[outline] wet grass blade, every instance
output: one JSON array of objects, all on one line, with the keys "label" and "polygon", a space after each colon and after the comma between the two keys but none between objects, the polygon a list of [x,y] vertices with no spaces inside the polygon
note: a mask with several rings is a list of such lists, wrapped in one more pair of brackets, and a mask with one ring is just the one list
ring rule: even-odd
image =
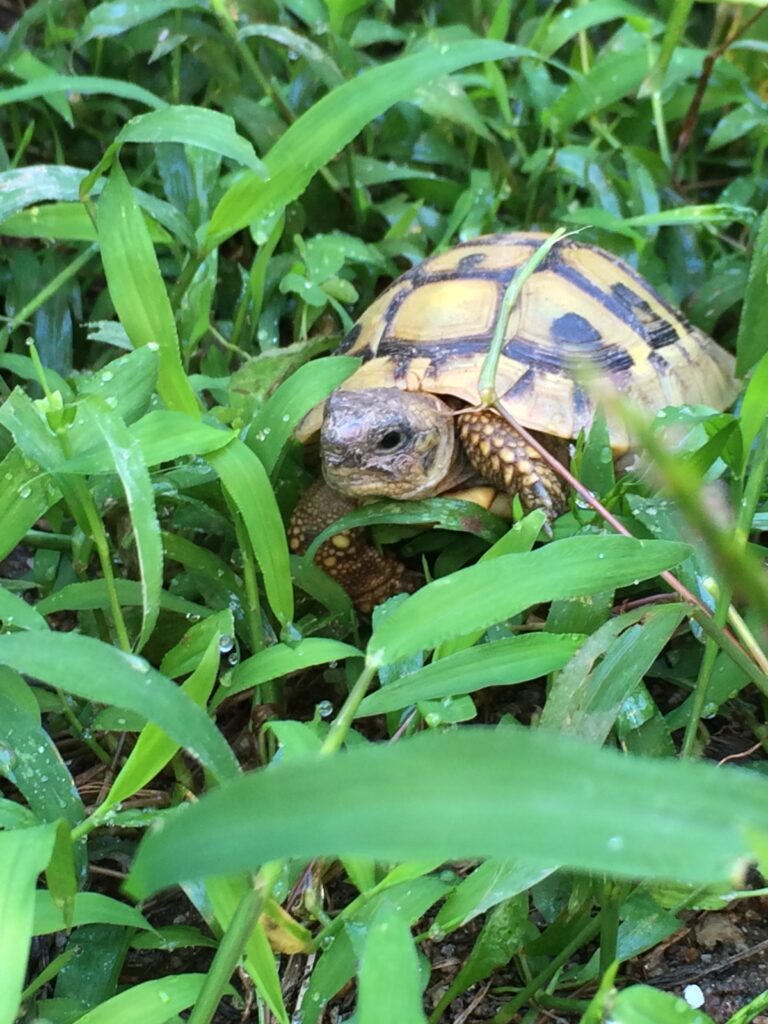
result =
[{"label": "wet grass blade", "polygon": [[85,421],[86,429],[95,437],[101,437],[116,473],[123,487],[131,523],[138,562],[142,597],[142,623],[135,647],[139,652],[150,638],[159,614],[163,577],[163,552],[151,480],[142,451],[121,419],[106,408],[95,408],[83,402],[79,414]]},{"label": "wet grass blade", "polygon": [[0,662],[85,699],[132,710],[156,723],[180,744],[192,752],[219,779],[238,773],[238,765],[229,747],[211,721],[177,686],[154,669],[141,657],[121,652],[94,639],[72,633],[35,633],[0,635]]},{"label": "wet grass blade", "polygon": [[565,634],[538,633],[525,636],[513,637],[477,646],[446,657],[390,683],[364,699],[356,717],[361,717],[398,710],[418,701],[438,699],[459,694],[467,694],[489,686],[514,684],[541,677],[564,666],[583,643],[584,637]]},{"label": "wet grass blade", "polygon": [[153,344],[158,346],[160,362],[158,391],[169,408],[199,418],[200,406],[182,367],[174,317],[148,230],[129,183],[119,163],[115,164],[99,201],[97,211],[97,226],[103,263],[111,299],[123,325],[134,346]]},{"label": "wet grass blade", "polygon": [[0,919],[3,923],[0,929],[0,955],[3,967],[0,977],[0,1024],[12,1024],[17,1018],[20,997],[27,967],[27,960],[32,933],[35,889],[38,876],[47,865],[53,850],[56,829],[54,824],[0,832]]},{"label": "wet grass blade", "polygon": [[206,976],[202,974],[178,974],[139,983],[103,1002],[76,1019],[75,1024],[135,1024],[139,1020],[144,1024],[164,1024],[195,1003]]},{"label": "wet grass blade", "polygon": [[265,217],[299,197],[317,172],[323,167],[369,123],[395,103],[410,96],[417,88],[431,80],[468,66],[486,61],[525,57],[540,60],[539,55],[522,47],[490,40],[473,40],[453,43],[450,47],[422,51],[370,69],[338,87],[314,105],[285,132],[264,159],[269,176],[265,183],[252,173],[246,173],[229,188],[215,209],[208,229],[207,246],[211,249],[253,221]]},{"label": "wet grass blade", "polygon": [[[111,924],[146,930],[153,928],[137,909],[103,894],[95,892],[81,892],[75,895],[72,927],[94,923]],[[61,909],[55,903],[50,893],[44,890],[38,890],[35,894],[33,932],[34,935],[50,934],[62,930],[66,927]]]},{"label": "wet grass blade", "polygon": [[389,902],[383,902],[368,929],[361,953],[361,963],[358,984],[358,1000],[356,1017],[360,1024],[388,1024],[393,1021],[403,1024],[426,1024],[422,1003],[419,962],[409,924]]},{"label": "wet grass blade", "polygon": [[229,682],[223,684],[211,707],[216,708],[222,701],[239,692],[288,675],[319,665],[351,658],[361,658],[365,655],[355,647],[332,639],[310,637],[303,640],[293,647],[282,644],[275,644],[247,659],[236,667]]},{"label": "wet grass blade", "polygon": [[632,584],[652,577],[684,560],[691,553],[688,545],[661,541],[639,541],[631,538],[605,535],[575,537],[550,544],[534,551],[508,555],[461,570],[446,578],[434,581],[407,599],[375,629],[368,646],[368,660],[378,667],[417,650],[433,648],[451,637],[490,626],[541,602],[590,594]]},{"label": "wet grass blade", "polygon": [[[125,762],[107,795],[100,811],[124,800],[133,795],[160,772],[177,752],[179,745],[154,723],[150,721],[141,732],[132,751]],[[204,708],[215,683],[219,667],[221,632],[214,630],[207,647],[195,669],[180,689],[199,706]],[[203,622],[202,627],[209,625]]]},{"label": "wet grass blade", "polygon": [[291,582],[287,542],[281,517],[266,471],[256,455],[240,441],[233,441],[225,448],[208,455],[207,459],[219,475],[226,491],[243,520],[263,577],[268,600],[273,611],[282,623],[289,622],[293,615],[293,591]]},{"label": "wet grass blade", "polygon": [[555,678],[541,716],[541,727],[573,734],[591,742],[602,743],[607,737],[625,700],[631,696],[686,614],[686,608],[678,604],[632,612],[611,620],[595,632],[585,643],[570,663]]},{"label": "wet grass blade", "polygon": [[[393,746],[356,747],[341,757],[296,760],[233,780],[167,818],[163,830],[144,838],[129,880],[130,891],[140,897],[181,880],[237,872],[281,857],[356,856],[388,861],[489,857],[520,858],[532,865],[566,864],[575,869],[619,876],[672,880],[695,884],[722,882],[739,875],[751,855],[745,829],[768,830],[768,781],[755,773],[697,763],[631,757],[546,732],[514,728],[465,727],[455,732],[423,734]],[[258,806],[259,815],[243,815],[242,808]]]},{"label": "wet grass blade", "polygon": [[32,811],[41,821],[55,821],[63,818],[73,827],[85,818],[86,812],[70,772],[50,737],[34,714],[25,706],[13,699],[13,693],[7,685],[8,680],[2,675],[10,670],[0,667],[0,680],[4,685],[0,697],[0,717],[2,721],[4,758],[2,774],[18,787]]}]

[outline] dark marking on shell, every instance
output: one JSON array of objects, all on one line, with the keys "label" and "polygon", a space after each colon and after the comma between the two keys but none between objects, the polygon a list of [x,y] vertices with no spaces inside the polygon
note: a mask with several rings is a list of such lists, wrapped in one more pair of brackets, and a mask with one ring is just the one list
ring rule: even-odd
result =
[{"label": "dark marking on shell", "polygon": [[404,361],[408,366],[413,359],[422,358],[428,359],[432,364],[438,364],[471,354],[486,354],[489,347],[489,338],[468,337],[444,342],[437,341],[433,343],[408,343],[393,339],[383,339],[378,349],[378,356],[389,356],[396,361]]},{"label": "dark marking on shell", "polygon": [[337,354],[343,354],[349,351],[354,346],[360,335],[362,328],[360,322],[353,324],[353,326],[341,342],[336,350]]},{"label": "dark marking on shell", "polygon": [[611,291],[617,300],[631,310],[637,316],[644,328],[643,333],[649,345],[654,349],[663,348],[678,341],[678,333],[673,323],[660,318],[645,299],[620,281],[612,286]]},{"label": "dark marking on shell", "polygon": [[648,361],[660,375],[666,374],[670,369],[670,365],[666,359],[659,352],[654,350],[648,355]]},{"label": "dark marking on shell", "polygon": [[[558,258],[551,268],[562,278],[574,285],[579,291],[593,299],[596,303],[605,308],[627,326],[642,339],[647,335],[644,326],[632,306],[621,300],[614,294],[614,290],[608,291],[603,290],[576,268]],[[557,257],[557,248],[550,251],[550,256]]]},{"label": "dark marking on shell", "polygon": [[582,422],[590,418],[593,413],[593,406],[587,394],[578,384],[574,384],[572,394],[575,422]]},{"label": "dark marking on shell", "polygon": [[513,401],[530,395],[535,387],[536,377],[534,370],[529,367],[511,387],[501,397],[503,401]]},{"label": "dark marking on shell", "polygon": [[572,373],[573,364],[584,358],[600,369],[612,373],[633,369],[634,361],[630,353],[618,346],[605,344],[580,350],[576,346],[569,351],[567,345],[556,349],[543,347],[538,343],[519,338],[513,338],[505,344],[503,351],[507,356],[529,366],[551,373]]},{"label": "dark marking on shell", "polygon": [[465,274],[472,275],[475,270],[485,261],[486,254],[482,252],[474,252],[460,258],[457,265],[457,270],[459,274]]},{"label": "dark marking on shell", "polygon": [[481,267],[465,270],[458,267],[443,271],[430,271],[428,266],[424,266],[424,272],[414,279],[415,286],[421,286],[425,284],[459,280],[483,280],[495,282],[505,287],[509,284],[513,277],[517,268],[513,267],[507,267],[485,270]]},{"label": "dark marking on shell", "polygon": [[[389,333],[392,322],[405,299],[413,293],[413,289],[402,288],[391,299],[382,317],[386,323],[385,334]],[[410,280],[415,281],[415,277],[408,275]],[[381,349],[381,345],[379,345],[379,352]],[[414,288],[418,285],[415,282]],[[402,279],[398,279],[397,284]]]},{"label": "dark marking on shell", "polygon": [[550,336],[553,341],[590,347],[602,345],[602,336],[592,323],[578,313],[569,312],[560,317],[553,322],[550,329]]}]

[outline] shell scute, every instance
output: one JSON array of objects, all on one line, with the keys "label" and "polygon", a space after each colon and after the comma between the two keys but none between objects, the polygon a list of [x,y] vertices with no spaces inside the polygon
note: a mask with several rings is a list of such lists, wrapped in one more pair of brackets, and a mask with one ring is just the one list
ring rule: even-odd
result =
[{"label": "shell scute", "polygon": [[[652,413],[669,404],[698,403],[724,409],[737,394],[733,357],[685,319],[626,263],[601,249],[567,239],[557,244],[526,282],[509,315],[495,388],[509,412],[528,428],[565,439],[574,437],[593,420],[598,393],[612,387]],[[467,242],[429,258],[401,277],[367,309],[341,348],[366,360],[342,387],[351,389],[394,386],[452,396],[472,405],[479,401],[478,377],[500,313],[505,288],[546,236],[535,232],[492,235]],[[619,451],[628,443],[622,423],[609,422],[612,444]]]}]

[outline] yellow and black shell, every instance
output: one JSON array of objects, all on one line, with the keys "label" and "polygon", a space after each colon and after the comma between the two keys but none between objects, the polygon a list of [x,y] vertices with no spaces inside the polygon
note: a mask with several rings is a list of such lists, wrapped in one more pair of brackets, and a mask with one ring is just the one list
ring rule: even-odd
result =
[{"label": "yellow and black shell", "polygon": [[[567,239],[557,243],[525,284],[509,316],[496,381],[496,393],[511,415],[528,428],[564,439],[575,437],[592,422],[598,395],[614,389],[653,414],[667,405],[701,404],[719,409],[727,407],[737,395],[733,357],[685,319],[625,262],[597,247]],[[365,312],[342,343],[340,351],[360,356],[366,361],[343,385],[344,389],[392,387],[452,396],[474,406],[479,402],[478,377],[496,326],[506,288],[547,235],[522,232],[490,235],[466,242],[422,262],[395,281]],[[629,443],[621,420],[609,419],[612,445],[617,452],[625,450]]]}]

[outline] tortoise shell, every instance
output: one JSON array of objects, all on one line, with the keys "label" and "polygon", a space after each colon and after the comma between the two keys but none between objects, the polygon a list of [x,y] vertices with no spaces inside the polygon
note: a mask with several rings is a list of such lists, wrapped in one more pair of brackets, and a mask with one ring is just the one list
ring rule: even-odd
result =
[{"label": "tortoise shell", "polygon": [[[557,243],[526,283],[509,316],[496,379],[496,392],[507,411],[527,428],[568,440],[590,425],[600,393],[610,386],[653,414],[666,405],[701,404],[723,410],[737,395],[733,357],[685,319],[623,261],[601,249],[567,239]],[[499,317],[504,294],[514,275],[547,236],[539,233],[522,232],[490,235],[467,242],[427,259],[396,280],[365,312],[341,344],[339,351],[363,357],[364,363],[341,387],[346,390],[392,387],[452,396],[474,406],[479,402],[478,377]],[[623,423],[609,420],[612,447],[619,453],[629,444]],[[301,429],[305,437],[318,426],[318,414]]]}]

